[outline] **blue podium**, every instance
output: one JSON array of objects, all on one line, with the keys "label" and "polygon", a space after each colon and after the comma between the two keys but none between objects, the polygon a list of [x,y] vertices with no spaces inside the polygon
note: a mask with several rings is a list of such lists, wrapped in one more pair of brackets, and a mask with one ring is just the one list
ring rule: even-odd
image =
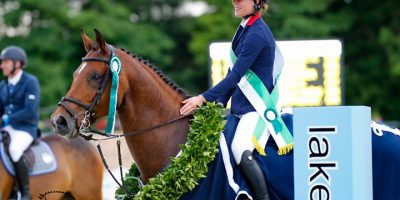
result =
[{"label": "blue podium", "polygon": [[295,200],[301,200],[373,200],[372,173],[371,126],[371,108],[363,106],[336,106],[334,107],[302,107],[293,109],[293,122],[295,147],[294,154],[294,168]]}]

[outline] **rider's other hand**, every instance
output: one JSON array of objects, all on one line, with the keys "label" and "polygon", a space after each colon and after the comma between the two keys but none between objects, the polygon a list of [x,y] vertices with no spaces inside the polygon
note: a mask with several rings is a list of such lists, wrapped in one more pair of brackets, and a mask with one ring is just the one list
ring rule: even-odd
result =
[{"label": "rider's other hand", "polygon": [[188,115],[192,113],[196,110],[196,108],[200,106],[205,102],[206,102],[205,98],[201,95],[199,95],[190,98],[183,101],[182,104],[184,104],[180,110],[180,114],[183,115]]},{"label": "rider's other hand", "polygon": [[7,126],[9,122],[9,118],[7,114],[3,114],[5,115],[1,116],[0,121],[0,127]]}]

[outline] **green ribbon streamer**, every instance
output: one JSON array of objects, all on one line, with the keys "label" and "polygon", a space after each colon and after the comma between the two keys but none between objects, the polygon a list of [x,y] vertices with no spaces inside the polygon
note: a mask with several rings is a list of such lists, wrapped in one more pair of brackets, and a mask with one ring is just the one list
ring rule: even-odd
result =
[{"label": "green ribbon streamer", "polygon": [[120,59],[116,56],[114,55],[113,54],[109,64],[112,75],[112,79],[110,93],[109,109],[108,114],[107,120],[106,131],[104,131],[108,134],[112,134],[114,130],[115,124],[116,107],[118,98],[117,94],[118,92],[119,78],[119,74],[121,70],[122,67]]}]

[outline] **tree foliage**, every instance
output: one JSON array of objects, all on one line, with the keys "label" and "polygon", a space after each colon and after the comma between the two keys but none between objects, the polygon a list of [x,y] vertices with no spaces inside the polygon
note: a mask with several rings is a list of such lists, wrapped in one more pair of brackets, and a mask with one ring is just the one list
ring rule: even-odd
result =
[{"label": "tree foliage", "polygon": [[173,61],[173,51],[176,47],[174,40],[159,27],[146,23],[146,21],[132,22],[130,9],[123,4],[104,0],[83,1],[73,0],[67,1],[59,0],[51,1],[20,0],[18,1],[8,1],[0,5],[4,10],[3,18],[4,23],[2,28],[11,30],[16,27],[22,27],[28,30],[26,34],[22,33],[11,34],[6,32],[2,37],[1,47],[13,44],[21,45],[27,51],[29,62],[27,70],[37,75],[41,83],[42,95],[42,106],[56,105],[59,100],[66,92],[72,80],[72,72],[81,64],[81,59],[85,54],[80,36],[80,30],[82,29],[92,36],[94,28],[100,29],[107,41],[115,46],[125,48],[145,58],[156,61],[160,66],[170,66]]},{"label": "tree foliage", "polygon": [[[58,0],[48,1],[26,0],[9,0],[0,2],[0,48],[13,44],[20,45],[26,49],[29,57],[29,64],[27,70],[38,76],[42,87],[42,106],[56,105],[61,96],[65,94],[70,84],[73,72],[81,62],[80,58],[85,55],[79,32],[82,28],[88,35],[93,35],[92,29],[97,28],[102,32],[108,42],[118,47],[125,48],[149,60],[158,66],[168,75],[189,92],[200,93],[208,87],[208,45],[214,41],[230,41],[241,19],[234,18],[231,1],[203,0],[211,7],[208,12],[197,18],[180,14],[180,6],[188,0],[112,0]],[[273,0],[264,18],[272,30],[277,40],[316,39],[337,38],[343,41],[345,70],[344,79],[345,105],[364,105],[371,106],[375,116],[381,116],[388,120],[397,120],[399,116],[400,98],[397,92],[400,87],[396,80],[400,77],[400,29],[397,24],[400,19],[400,2],[386,0],[378,2],[372,1],[330,0],[321,1],[309,0]]]}]

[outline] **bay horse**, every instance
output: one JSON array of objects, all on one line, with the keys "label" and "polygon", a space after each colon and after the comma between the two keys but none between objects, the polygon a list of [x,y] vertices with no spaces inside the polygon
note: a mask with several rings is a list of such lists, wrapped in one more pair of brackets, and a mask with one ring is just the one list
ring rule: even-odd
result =
[{"label": "bay horse", "polygon": [[[59,199],[72,196],[77,199],[91,199],[102,200],[102,185],[103,167],[99,156],[93,145],[81,138],[69,139],[53,134],[42,138],[42,141],[48,144],[52,150],[58,163],[56,171],[45,174],[31,176],[29,179],[30,190],[32,199]],[[2,162],[0,160],[0,200],[4,200],[9,199],[9,197],[15,184],[14,178],[8,174]]]},{"label": "bay horse", "polygon": [[[122,66],[119,77],[118,95],[116,108],[119,116],[122,129],[124,133],[129,133],[159,125],[166,121],[180,117],[179,109],[185,96],[184,92],[158,71],[154,66],[131,54],[121,49],[117,49],[107,44],[100,33],[96,30],[96,41],[91,40],[82,30],[81,35],[86,53],[82,63],[73,74],[73,82],[68,92],[52,115],[51,122],[57,133],[69,137],[77,137],[86,113],[90,113],[91,120],[107,115],[109,104],[110,81],[104,79],[110,71],[109,62],[112,54],[119,56]],[[170,158],[176,156],[180,150],[179,144],[185,143],[189,126],[189,118],[183,118],[172,123],[138,134],[131,135],[125,138],[130,152],[138,167],[143,182],[154,176],[170,163]]]}]

